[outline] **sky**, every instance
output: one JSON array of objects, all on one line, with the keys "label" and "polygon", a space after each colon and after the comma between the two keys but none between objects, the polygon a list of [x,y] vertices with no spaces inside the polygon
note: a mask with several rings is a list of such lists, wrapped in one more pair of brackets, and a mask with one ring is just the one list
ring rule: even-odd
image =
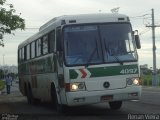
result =
[{"label": "sky", "polygon": [[[17,30],[13,32],[16,35],[5,35],[4,38],[5,47],[4,48],[0,47],[0,65],[6,64],[9,65],[17,65],[17,48],[20,43],[37,32],[39,27],[51,19],[58,16],[65,15],[76,14],[99,13],[111,13],[111,9],[119,7],[119,13],[129,15],[133,30],[138,30],[140,35],[142,49],[138,50],[139,58],[139,64],[141,65],[146,64],[150,67],[154,66],[153,65],[152,44],[152,33],[151,28],[146,27],[146,25],[150,25],[151,23],[151,9],[154,8],[155,14],[155,23],[156,25],[160,25],[160,0],[125,0],[7,0],[7,3],[9,3],[13,4],[17,14],[21,14],[21,17],[25,19],[26,27],[25,31]],[[160,27],[156,27],[156,52],[157,68],[160,68]],[[4,57],[4,62],[3,60]]]}]

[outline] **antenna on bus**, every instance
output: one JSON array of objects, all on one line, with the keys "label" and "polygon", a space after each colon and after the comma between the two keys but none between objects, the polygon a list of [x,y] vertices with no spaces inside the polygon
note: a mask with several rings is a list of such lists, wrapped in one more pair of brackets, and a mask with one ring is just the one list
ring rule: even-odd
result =
[{"label": "antenna on bus", "polygon": [[114,13],[118,14],[120,7],[118,7],[111,9],[111,12]]}]

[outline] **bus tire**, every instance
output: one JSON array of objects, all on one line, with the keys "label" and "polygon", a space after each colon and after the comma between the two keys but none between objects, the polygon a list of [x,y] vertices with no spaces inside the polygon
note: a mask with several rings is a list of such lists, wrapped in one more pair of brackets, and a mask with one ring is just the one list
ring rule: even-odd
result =
[{"label": "bus tire", "polygon": [[27,96],[27,86],[25,82],[24,86],[24,90],[23,95],[26,96]]},{"label": "bus tire", "polygon": [[109,105],[112,110],[116,110],[120,109],[122,105],[122,101],[112,101],[114,102],[109,102]]},{"label": "bus tire", "polygon": [[31,96],[31,91],[29,85],[26,90],[27,92],[27,100],[28,104],[31,104],[32,103],[31,98],[32,94]]},{"label": "bus tire", "polygon": [[28,104],[37,105],[41,102],[40,101],[39,99],[35,99],[33,96],[31,87],[30,86],[29,84],[27,91],[27,98]]},{"label": "bus tire", "polygon": [[63,113],[64,111],[64,106],[63,105],[58,103],[58,100],[55,87],[52,83],[51,88],[51,97],[53,106],[56,110],[58,113]]}]

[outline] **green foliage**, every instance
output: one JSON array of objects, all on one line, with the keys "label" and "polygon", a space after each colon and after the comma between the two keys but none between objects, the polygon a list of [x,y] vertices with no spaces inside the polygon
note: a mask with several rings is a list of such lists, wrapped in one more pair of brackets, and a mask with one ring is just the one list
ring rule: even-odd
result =
[{"label": "green foliage", "polygon": [[8,4],[7,5],[6,0],[0,0],[0,34],[4,35],[6,33],[11,34],[12,32],[13,31],[17,29],[19,29],[24,30],[25,28],[25,20],[20,17],[20,13],[19,15],[16,15],[16,10],[15,10],[13,5],[12,4]]},{"label": "green foliage", "polygon": [[1,80],[0,81],[0,90],[3,90],[5,86],[5,82]]},{"label": "green foliage", "polygon": [[0,78],[1,80],[4,76],[4,74],[3,70],[0,69]]},{"label": "green foliage", "polygon": [[151,82],[150,81],[152,80],[151,76],[152,78],[151,74],[147,74],[149,75],[143,75],[141,76],[142,84],[142,85],[146,86],[150,86],[151,84],[150,85]]},{"label": "green foliage", "polygon": [[3,5],[6,1],[7,0],[0,0],[0,5]]},{"label": "green foliage", "polygon": [[[149,75],[141,75],[142,85],[147,86],[152,86],[152,74],[147,74]],[[158,74],[158,78],[159,82],[158,81],[160,87],[160,74]]]}]

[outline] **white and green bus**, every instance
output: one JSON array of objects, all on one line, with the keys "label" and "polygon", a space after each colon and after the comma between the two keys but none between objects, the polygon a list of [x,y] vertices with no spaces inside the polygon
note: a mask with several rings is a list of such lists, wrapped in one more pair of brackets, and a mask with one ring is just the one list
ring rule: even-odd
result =
[{"label": "white and green bus", "polygon": [[124,100],[138,100],[141,95],[141,89],[137,49],[141,49],[139,38],[137,32],[133,32],[131,24],[128,16],[120,14],[106,14],[100,13],[98,14],[93,14],[71,15],[56,17],[39,28],[39,32],[21,43],[18,47],[18,60],[19,82],[20,90],[24,96],[27,96],[28,103],[35,103],[38,101],[52,101],[57,109],[61,111],[64,106],[78,106],[105,102],[108,103],[111,109],[120,109]]}]

